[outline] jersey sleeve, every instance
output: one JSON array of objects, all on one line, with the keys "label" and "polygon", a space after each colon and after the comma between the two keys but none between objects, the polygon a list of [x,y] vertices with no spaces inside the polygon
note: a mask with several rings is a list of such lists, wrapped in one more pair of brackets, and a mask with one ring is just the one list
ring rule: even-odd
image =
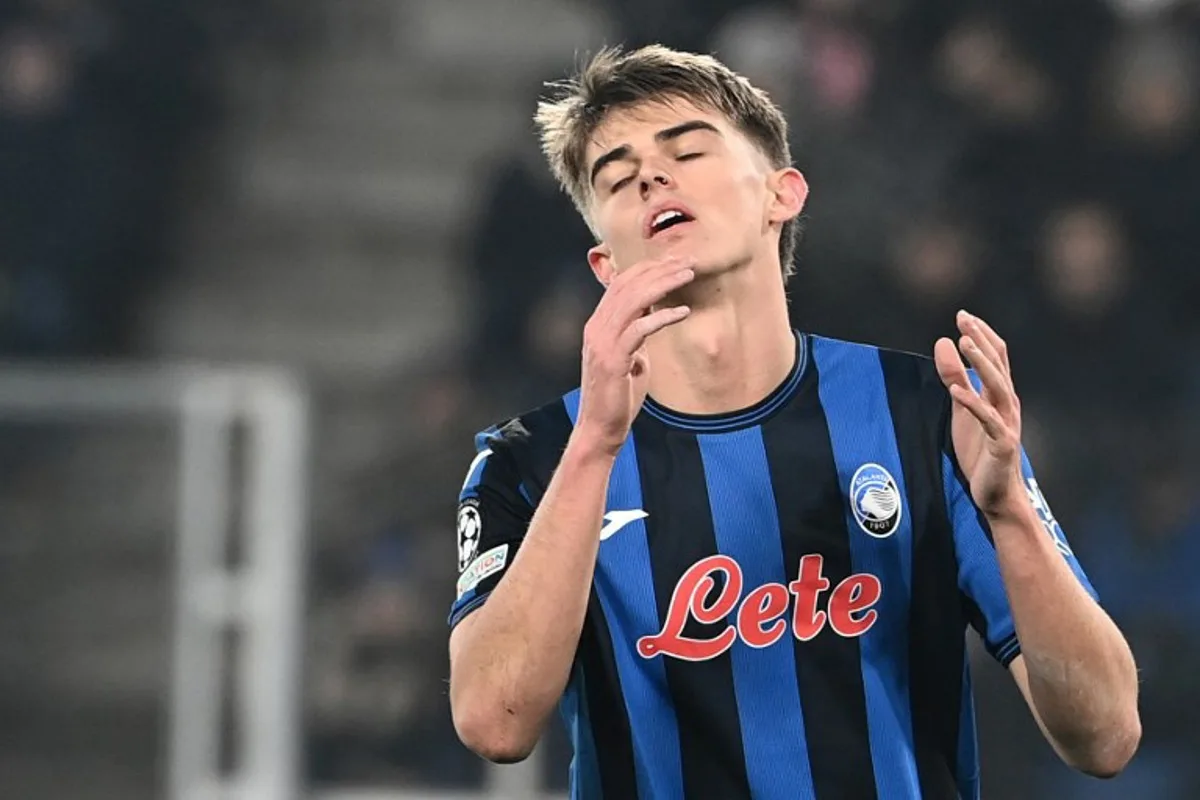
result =
[{"label": "jersey sleeve", "polygon": [[499,431],[489,430],[476,437],[476,451],[459,494],[457,518],[457,558],[458,576],[455,597],[448,620],[451,628],[483,603],[510,566],[530,523],[533,509],[511,450],[511,445]]},{"label": "jersey sleeve", "polygon": [[[943,470],[945,502],[952,528],[958,571],[958,585],[965,599],[971,624],[983,639],[988,651],[1006,668],[1020,652],[1011,609],[1003,582],[990,527],[971,496],[968,483],[955,457],[946,420],[943,447]],[[1025,490],[1047,535],[1052,538],[1059,554],[1066,560],[1076,577],[1094,599],[1099,597],[1075,556],[1060,525],[1055,518],[1039,486],[1027,454],[1022,447],[1021,461]],[[972,373],[972,380],[979,386],[978,378]]]}]

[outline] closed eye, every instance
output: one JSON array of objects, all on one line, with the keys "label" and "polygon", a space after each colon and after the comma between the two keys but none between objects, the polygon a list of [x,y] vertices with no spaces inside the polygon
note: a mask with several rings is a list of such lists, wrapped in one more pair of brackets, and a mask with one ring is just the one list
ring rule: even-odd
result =
[{"label": "closed eye", "polygon": [[614,193],[618,192],[632,181],[632,176],[621,179],[612,185],[611,190]]},{"label": "closed eye", "polygon": [[696,159],[702,156],[703,153],[696,152],[694,153],[687,153],[679,155],[676,158],[677,161],[688,161]]}]

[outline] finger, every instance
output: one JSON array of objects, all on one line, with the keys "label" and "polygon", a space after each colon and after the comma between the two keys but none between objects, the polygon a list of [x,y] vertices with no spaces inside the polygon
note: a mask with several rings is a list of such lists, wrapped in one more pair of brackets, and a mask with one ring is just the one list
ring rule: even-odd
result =
[{"label": "finger", "polygon": [[977,318],[964,311],[958,314],[957,323],[959,328],[963,335],[970,338],[978,348],[980,355],[994,365],[1002,374],[1005,370],[1002,359],[997,351],[980,326]]},{"label": "finger", "polygon": [[973,391],[964,363],[953,341],[948,338],[942,337],[935,343],[934,352],[934,360],[937,371],[944,385],[948,388],[954,385],[958,385]]},{"label": "finger", "polygon": [[973,327],[972,333],[979,333],[977,340],[983,348],[986,344],[985,352],[988,348],[994,353],[997,362],[1008,376],[1011,385],[1011,366],[1009,362],[1007,344],[985,320],[968,312],[962,311],[959,315],[965,315]]},{"label": "finger", "polygon": [[682,321],[689,316],[691,309],[687,306],[681,305],[658,310],[634,320],[621,335],[620,342],[620,350],[623,355],[630,356],[638,350],[650,336],[664,328]]},{"label": "finger", "polygon": [[972,315],[974,320],[998,355],[1006,373],[1011,377],[1011,368],[1008,355],[1007,343],[994,329],[987,321],[980,317]]},{"label": "finger", "polygon": [[657,272],[647,273],[642,280],[629,286],[619,297],[615,298],[612,313],[613,322],[622,330],[635,320],[645,315],[647,311],[671,294],[694,280],[695,274],[691,268],[682,268],[661,275]]},{"label": "finger", "polygon": [[[650,259],[642,261],[619,273],[611,280],[597,306],[596,316],[601,319],[611,319],[618,310],[625,308],[626,296],[630,290],[634,290],[646,281],[652,281],[658,276],[668,275],[694,266],[694,257],[669,256],[659,259]],[[622,329],[626,322],[621,322]]]},{"label": "finger", "polygon": [[597,307],[600,317],[611,317],[617,309],[624,307],[625,298],[629,291],[648,281],[653,281],[655,277],[671,274],[694,265],[694,259],[672,256],[664,258],[642,261],[625,271],[618,274],[609,284]]},{"label": "finger", "polygon": [[1007,429],[998,411],[974,391],[956,384],[950,387],[950,394],[955,403],[965,408],[981,425],[988,438],[998,441],[1003,440],[1007,434]]},{"label": "finger", "polygon": [[631,284],[635,284],[643,279],[657,273],[668,273],[676,270],[695,266],[695,257],[689,256],[672,255],[657,259],[649,259],[637,263],[629,268],[617,274],[610,283],[610,290],[619,293]]},{"label": "finger", "polygon": [[589,343],[604,350],[620,350],[622,335],[635,320],[648,315],[651,306],[694,278],[692,268],[679,266],[693,262],[688,258],[669,257],[663,259],[640,262],[625,273],[626,281],[610,283],[584,328],[585,345]]},{"label": "finger", "polygon": [[1000,413],[1008,413],[1012,407],[1013,391],[999,365],[986,356],[976,339],[972,336],[965,336],[960,339],[960,347],[963,353],[980,378],[984,388],[984,395]]}]

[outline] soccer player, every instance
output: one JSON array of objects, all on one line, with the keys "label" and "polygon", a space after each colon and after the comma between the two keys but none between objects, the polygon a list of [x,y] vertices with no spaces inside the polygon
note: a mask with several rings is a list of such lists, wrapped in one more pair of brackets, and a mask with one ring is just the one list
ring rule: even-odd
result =
[{"label": "soccer player", "polygon": [[1119,630],[1101,608],[1039,488],[1020,443],[1021,415],[1004,342],[983,320],[961,312],[958,341],[936,341],[932,359],[792,331],[784,294],[807,184],[791,163],[784,117],[766,96],[713,58],[653,47],[627,52],[606,49],[538,108],[537,121],[550,166],[598,237],[587,259],[606,292],[584,329],[581,389],[482,434],[459,497],[459,578],[450,620],[451,698],[455,727],[468,747],[493,762],[519,761],[531,751],[557,703],[573,740],[572,798],[695,798],[976,798],[980,792],[965,632],[972,626],[1014,678],[1047,739],[1066,763],[1093,776],[1113,776],[1131,759],[1140,738],[1135,661]]}]

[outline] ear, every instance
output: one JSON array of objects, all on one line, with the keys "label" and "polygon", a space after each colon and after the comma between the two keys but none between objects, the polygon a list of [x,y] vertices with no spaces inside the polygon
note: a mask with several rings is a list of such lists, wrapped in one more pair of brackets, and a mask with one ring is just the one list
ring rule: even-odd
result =
[{"label": "ear", "polygon": [[798,216],[802,211],[808,195],[808,186],[804,177],[797,169],[789,167],[775,172],[771,177],[769,187],[772,193],[768,215],[770,223],[783,223]]},{"label": "ear", "polygon": [[589,250],[587,256],[589,265],[600,284],[607,287],[614,276],[616,271],[612,256],[611,248],[605,243],[601,242]]}]

